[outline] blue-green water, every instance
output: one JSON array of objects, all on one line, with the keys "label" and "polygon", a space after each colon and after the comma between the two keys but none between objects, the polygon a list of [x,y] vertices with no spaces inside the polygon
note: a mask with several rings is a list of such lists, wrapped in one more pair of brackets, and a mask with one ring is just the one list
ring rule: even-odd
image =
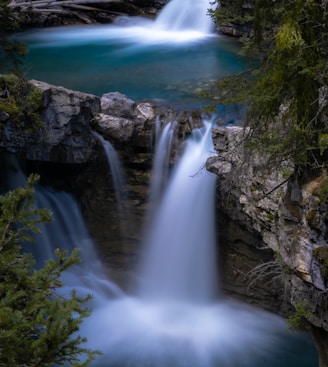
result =
[{"label": "blue-green water", "polygon": [[[109,92],[118,91],[137,101],[148,98],[164,100],[177,106],[192,107],[201,105],[201,100],[194,94],[210,82],[221,76],[238,72],[247,67],[245,60],[238,56],[239,45],[236,41],[213,35],[197,35],[180,32],[170,34],[170,39],[156,31],[144,23],[142,27],[108,25],[104,26],[66,27],[29,31],[18,35],[19,40],[27,42],[30,52],[25,62],[28,77],[38,79],[69,88],[99,95]],[[309,336],[304,334],[291,334],[283,329],[280,343],[270,345],[270,352],[260,357],[263,343],[248,346],[257,355],[253,358],[247,353],[247,360],[240,360],[234,351],[233,344],[230,343],[227,352],[232,359],[216,367],[316,367],[318,363],[315,348]],[[163,341],[170,352],[172,347],[181,360],[186,360],[187,366],[193,367],[192,361],[184,351],[188,351],[188,340],[171,341],[160,335],[156,339],[144,329],[130,329],[134,322],[139,323],[131,315],[137,308],[133,305],[132,310],[128,301],[127,313],[114,313],[110,302],[107,310],[105,305],[95,313],[95,319],[89,320],[92,324],[87,330],[93,330],[96,318],[102,331],[105,326],[106,317],[112,320],[105,329],[100,341],[106,345],[107,335],[120,334],[126,326],[128,340],[139,342],[142,346],[155,344],[159,349],[151,348],[152,359],[163,352]],[[240,318],[240,323],[249,325],[232,338],[237,344],[239,339],[247,344],[248,332],[252,334],[256,321],[256,314],[248,315],[246,320]],[[126,364],[139,367],[154,366],[151,361],[145,361],[141,352],[141,365],[134,359]],[[201,347],[203,341],[202,332],[203,326],[211,329],[213,324],[208,321],[204,325],[200,322],[198,340]],[[174,357],[172,362],[168,352],[168,361],[159,363],[155,367],[174,367]],[[227,326],[227,335],[222,335],[222,343],[225,344],[230,330]],[[130,344],[125,340],[122,344],[122,354]],[[99,335],[89,335],[90,342],[101,337]],[[107,357],[101,366],[109,367]],[[132,356],[139,355],[139,351],[132,350]],[[270,328],[275,326],[271,323],[266,334],[271,332]],[[147,334],[149,339],[147,343],[143,340]],[[209,354],[205,353],[204,357],[206,361]],[[144,311],[145,307],[141,307],[140,312]],[[101,312],[106,316],[102,319]],[[229,315],[233,318],[238,316]]]},{"label": "blue-green water", "polygon": [[28,77],[45,81],[70,88],[99,95],[109,92],[118,91],[137,101],[149,98],[164,100],[179,106],[191,106],[200,105],[202,101],[196,94],[208,84],[221,76],[238,72],[247,67],[246,60],[237,55],[240,46],[237,41],[213,35],[202,36],[180,41],[174,38],[179,32],[170,35],[173,39],[166,42],[149,39],[149,33],[140,35],[140,28],[126,28],[107,25],[105,26],[68,27],[30,31],[18,35],[19,39],[28,45],[29,53],[25,61],[24,68],[27,72]]}]

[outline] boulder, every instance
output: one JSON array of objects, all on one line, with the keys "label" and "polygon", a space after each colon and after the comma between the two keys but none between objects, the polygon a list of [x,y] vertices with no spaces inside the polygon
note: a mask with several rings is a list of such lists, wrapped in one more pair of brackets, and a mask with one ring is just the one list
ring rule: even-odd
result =
[{"label": "boulder", "polygon": [[136,106],[135,102],[128,98],[124,95],[118,92],[105,93],[107,94],[102,95],[101,100],[101,112],[105,114],[120,117],[126,118],[130,118],[134,117],[135,113],[135,106]]},{"label": "boulder", "polygon": [[93,123],[96,124],[96,130],[103,136],[108,140],[115,141],[120,144],[122,143],[126,143],[130,141],[135,131],[136,123],[134,120],[109,115],[100,113],[93,121]]},{"label": "boulder", "polygon": [[32,83],[43,92],[43,97],[41,118],[44,123],[44,128],[38,137],[29,148],[27,152],[27,159],[34,160],[67,163],[81,163],[91,159],[97,139],[93,136],[90,123],[93,117],[100,112],[100,99],[93,95],[74,91],[58,86],[51,85],[47,83],[33,80]]}]

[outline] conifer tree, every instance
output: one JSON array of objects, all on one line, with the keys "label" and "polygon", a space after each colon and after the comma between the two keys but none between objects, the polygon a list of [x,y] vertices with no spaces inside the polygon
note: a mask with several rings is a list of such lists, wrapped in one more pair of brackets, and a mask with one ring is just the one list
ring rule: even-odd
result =
[{"label": "conifer tree", "polygon": [[26,50],[25,46],[21,43],[16,41],[10,37],[13,32],[19,28],[20,19],[18,10],[13,11],[13,9],[8,6],[8,0],[0,0],[0,68],[0,74],[12,72],[16,74],[20,74],[20,70],[19,67],[21,63],[21,58],[26,54]]},{"label": "conifer tree", "polygon": [[[321,170],[325,166],[328,144],[328,116],[327,112],[328,102],[327,78],[328,72],[328,2],[324,0],[278,0],[274,1],[264,0],[247,1],[253,6],[253,33],[251,37],[244,40],[243,53],[255,62],[247,72],[219,81],[215,92],[222,95],[221,103],[242,102],[247,106],[246,124],[250,127],[248,142],[249,147],[256,150],[261,149],[267,154],[271,163],[277,165],[283,160],[292,159],[301,172],[305,168]],[[220,22],[232,20],[228,16],[235,6],[240,8],[246,1],[232,0],[215,12],[213,16]],[[239,23],[244,18],[237,14]]]},{"label": "conifer tree", "polygon": [[43,268],[37,270],[32,255],[23,251],[23,243],[33,241],[34,235],[39,233],[38,223],[50,221],[50,212],[46,209],[36,209],[34,205],[34,196],[33,185],[36,181],[37,176],[32,176],[28,179],[27,188],[18,188],[0,197],[0,367],[42,367],[60,365],[79,367],[87,366],[97,353],[84,347],[85,338],[79,335],[79,326],[85,317],[89,316],[90,310],[84,304],[89,301],[90,297],[79,297],[74,290],[69,297],[59,296],[57,292],[63,285],[60,277],[62,273],[79,260],[77,250],[69,255],[64,251],[56,250],[56,260],[49,260]]}]

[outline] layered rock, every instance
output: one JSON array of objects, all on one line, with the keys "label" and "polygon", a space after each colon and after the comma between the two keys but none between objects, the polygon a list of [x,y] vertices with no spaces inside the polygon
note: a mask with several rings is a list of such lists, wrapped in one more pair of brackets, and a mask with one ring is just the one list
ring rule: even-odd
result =
[{"label": "layered rock", "polygon": [[58,4],[45,2],[44,6],[47,11],[43,11],[38,8],[32,9],[35,11],[29,11],[30,9],[23,9],[25,17],[19,21],[23,22],[20,27],[46,27],[62,25],[84,24],[105,23],[113,22],[119,16],[136,16],[155,17],[163,6],[169,1],[167,0],[124,0],[100,1],[94,0],[86,3],[82,1],[81,3],[77,2]]},{"label": "layered rock", "polygon": [[[76,197],[80,204],[92,235],[98,243],[110,268],[116,272],[127,273],[127,268],[132,269],[137,257],[147,202],[149,178],[151,171],[156,131],[161,130],[169,121],[176,121],[176,139],[181,140],[190,132],[193,127],[201,125],[201,116],[196,112],[187,112],[175,111],[150,100],[138,103],[117,92],[108,93],[100,97],[67,89],[38,81],[32,81],[33,85],[40,89],[43,95],[41,117],[44,125],[42,129],[31,132],[23,130],[13,122],[8,114],[3,113],[0,117],[4,128],[3,140],[1,139],[0,151],[7,153],[2,156],[4,177],[2,185],[4,189],[12,185],[12,173],[20,172],[14,156],[21,157],[22,166],[27,174],[35,172],[41,175],[41,184],[70,192]],[[122,203],[117,203],[113,179],[103,145],[96,133],[100,134],[108,143],[112,144],[117,153],[126,176],[126,193]],[[176,152],[172,151],[172,161]],[[118,211],[118,204],[122,210]],[[122,242],[126,244],[123,249]],[[127,263],[124,259],[130,259]]]},{"label": "layered rock", "polygon": [[[272,251],[273,256],[262,264],[257,265],[245,276],[240,276],[237,282],[231,285],[233,266],[238,269],[239,263],[233,258],[239,256],[238,249],[227,253],[224,260],[231,264],[224,277],[228,287],[248,298],[252,298],[252,287],[256,282],[271,281],[273,286],[280,287],[278,307],[279,312],[287,316],[292,314],[297,310],[302,310],[299,321],[301,326],[308,327],[314,335],[323,335],[327,338],[328,327],[327,268],[328,263],[327,226],[327,177],[325,173],[318,177],[311,178],[306,182],[301,182],[292,175],[292,165],[286,164],[269,172],[263,170],[263,157],[254,157],[248,162],[243,145],[245,130],[239,127],[213,129],[213,140],[218,156],[209,158],[206,168],[220,177],[220,193],[223,200],[221,210],[230,218],[235,229],[233,233],[226,233],[227,240],[233,239],[237,228],[246,227],[248,233],[254,233],[251,242],[261,250]],[[327,366],[327,351],[328,347],[324,342],[319,348],[321,359],[320,366]],[[291,310],[290,305],[296,308]]]},{"label": "layered rock", "polygon": [[[241,23],[237,21],[228,22],[222,23],[217,26],[218,32],[229,36],[238,37],[246,36],[247,37],[251,35],[253,30],[252,29],[253,25],[252,22]],[[242,15],[246,17],[253,14],[253,6],[249,3],[245,2],[241,4],[241,10]],[[220,8],[225,8],[227,1],[225,0],[223,1],[221,0],[218,6]]]},{"label": "layered rock", "polygon": [[[92,95],[73,91],[33,80],[34,85],[43,90],[42,118],[46,127],[38,133],[24,137],[11,121],[9,115],[1,115],[5,135],[10,131],[10,138],[2,140],[0,149],[10,153],[7,165],[9,170],[20,172],[12,154],[19,154],[23,159],[26,173],[36,172],[40,174],[42,184],[73,193],[80,204],[89,229],[101,253],[104,261],[112,271],[112,277],[120,284],[132,284],[131,277],[140,251],[143,222],[147,208],[148,186],[152,162],[155,135],[157,128],[163,128],[167,122],[176,121],[176,150],[193,127],[201,125],[201,117],[199,113],[178,112],[158,105],[152,101],[138,103],[117,92],[106,94],[100,98]],[[207,160],[207,169],[219,176],[218,225],[223,277],[225,291],[229,294],[286,316],[295,312],[292,306],[303,305],[306,309],[312,330],[318,339],[322,330],[327,330],[327,262],[326,245],[327,227],[325,191],[326,177],[322,176],[305,183],[288,177],[293,167],[287,164],[272,172],[261,174],[261,157],[247,163],[243,146],[243,129],[237,127],[213,129],[213,141],[218,155]],[[114,146],[126,173],[126,191],[119,204],[116,199],[115,187],[103,146],[95,131]]]}]

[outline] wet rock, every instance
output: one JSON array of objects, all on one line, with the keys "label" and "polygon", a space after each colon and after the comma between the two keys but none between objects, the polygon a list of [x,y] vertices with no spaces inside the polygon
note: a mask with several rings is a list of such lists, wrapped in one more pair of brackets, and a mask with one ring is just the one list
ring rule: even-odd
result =
[{"label": "wet rock", "polygon": [[74,91],[61,87],[55,86],[39,81],[32,81],[33,84],[43,92],[43,97],[41,118],[44,123],[44,128],[40,135],[29,148],[27,154],[27,158],[31,160],[35,160],[68,163],[81,163],[92,159],[93,149],[97,141],[92,134],[90,122],[94,116],[100,112],[100,99],[93,95]]},{"label": "wet rock", "polygon": [[115,141],[119,143],[125,143],[131,140],[132,135],[133,135],[135,130],[136,122],[132,120],[120,117],[113,116],[105,114],[100,114],[92,121],[96,126],[96,130],[102,135],[106,138],[111,141]]},{"label": "wet rock", "polygon": [[105,93],[101,98],[101,113],[119,117],[130,118],[135,116],[135,109],[136,105],[135,102],[128,98],[124,95],[118,92]]},{"label": "wet rock", "polygon": [[[283,294],[280,293],[280,313],[287,315],[294,312],[293,306],[304,302],[310,313],[309,322],[317,327],[328,330],[327,298],[326,294],[328,289],[322,273],[322,267],[315,255],[319,248],[327,248],[327,202],[324,189],[327,179],[325,175],[314,178],[305,183],[292,176],[286,178],[282,173],[287,171],[292,172],[293,165],[290,163],[269,172],[261,169],[262,157],[254,157],[247,159],[243,146],[244,130],[237,127],[213,129],[213,136],[214,145],[218,155],[207,160],[207,169],[219,176],[219,194],[222,200],[220,207],[225,216],[231,219],[237,228],[246,228],[248,233],[253,233],[255,246],[271,251],[274,255],[268,263],[268,267],[258,279],[257,287],[263,288],[263,281],[269,281],[264,277],[275,269],[271,276],[280,278]],[[243,265],[238,263],[235,267],[239,271],[245,274]],[[244,286],[252,282],[251,277],[245,275]],[[234,243],[233,248],[228,250],[227,260],[231,255],[231,251],[237,251]],[[234,291],[241,293],[245,296],[246,292],[240,287]],[[255,264],[253,271],[249,270],[249,276],[253,273],[259,269]],[[231,243],[231,234],[226,234],[227,241]]]},{"label": "wet rock", "polygon": [[146,123],[144,122],[149,121],[151,122],[155,121],[156,116],[156,112],[152,105],[149,103],[141,103],[137,105],[136,110],[136,119],[142,123]]}]

